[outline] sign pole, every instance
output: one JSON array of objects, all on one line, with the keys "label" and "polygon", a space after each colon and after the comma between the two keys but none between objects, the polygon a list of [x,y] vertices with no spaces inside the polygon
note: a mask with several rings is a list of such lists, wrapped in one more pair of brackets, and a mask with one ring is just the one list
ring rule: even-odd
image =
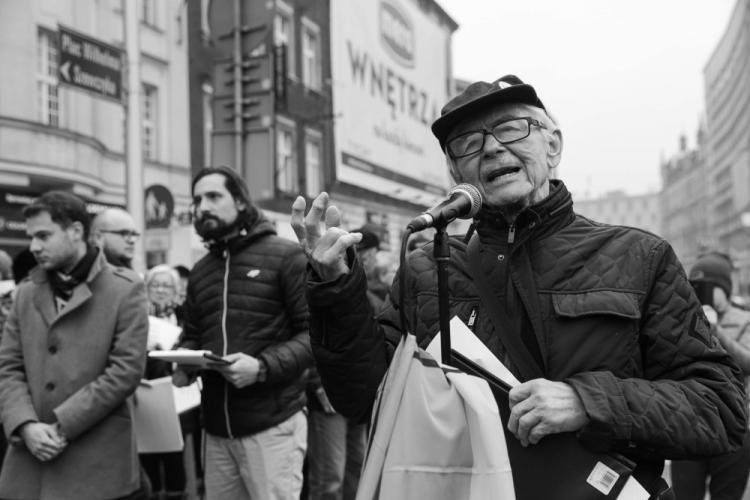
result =
[{"label": "sign pole", "polygon": [[233,106],[234,118],[233,122],[234,130],[234,149],[235,151],[233,168],[244,176],[243,153],[243,119],[242,115],[243,109],[242,102],[243,98],[242,85],[242,33],[241,0],[234,0],[234,15],[233,50],[233,72],[234,84],[233,88],[234,98]]},{"label": "sign pole", "polygon": [[[127,53],[128,85],[127,99],[125,110],[127,127],[126,136],[126,184],[127,210],[134,218],[137,230],[143,234],[145,229],[143,167],[142,163],[141,120],[140,98],[141,94],[139,24],[137,13],[137,1],[123,0],[125,44]],[[144,236],[136,241],[135,252],[133,260],[133,267],[135,271],[141,273],[145,271],[144,256]]]}]

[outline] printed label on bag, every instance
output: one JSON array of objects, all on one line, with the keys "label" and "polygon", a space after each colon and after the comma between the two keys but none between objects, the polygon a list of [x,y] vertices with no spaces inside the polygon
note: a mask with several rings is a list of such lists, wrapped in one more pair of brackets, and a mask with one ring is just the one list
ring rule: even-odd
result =
[{"label": "printed label on bag", "polygon": [[587,483],[605,495],[608,495],[616,483],[620,476],[619,474],[601,462],[597,462],[587,479]]}]

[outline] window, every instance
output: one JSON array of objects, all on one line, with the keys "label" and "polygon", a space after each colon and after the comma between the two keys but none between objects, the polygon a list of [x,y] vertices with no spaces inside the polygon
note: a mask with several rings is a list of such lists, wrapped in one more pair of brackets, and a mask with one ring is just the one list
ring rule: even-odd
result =
[{"label": "window", "polygon": [[213,124],[213,110],[212,106],[213,92],[213,88],[210,83],[204,82],[202,86],[203,110],[203,120],[204,126],[203,130],[204,134],[204,165],[212,165],[212,146]]},{"label": "window", "polygon": [[322,167],[322,146],[321,135],[317,132],[306,130],[305,149],[305,180],[306,194],[311,197],[317,196],[323,189],[322,180],[323,176]]},{"label": "window", "polygon": [[276,183],[279,191],[295,194],[299,192],[297,169],[297,160],[295,146],[296,143],[293,125],[284,123],[283,124],[280,118],[277,130],[277,143],[276,147],[277,153],[277,168]]},{"label": "window", "polygon": [[287,47],[286,56],[287,65],[286,66],[287,74],[291,76],[295,74],[294,69],[295,65],[294,56],[295,52],[294,47],[294,12],[291,6],[280,0],[277,0],[276,5],[277,8],[274,21],[274,45],[284,45]]},{"label": "window", "polygon": [[156,27],[157,25],[157,0],[142,0],[142,17],[141,19],[144,24]]},{"label": "window", "polygon": [[60,126],[60,103],[58,91],[58,38],[55,32],[39,27],[37,41],[37,54],[38,64],[37,79],[39,119],[42,123],[56,127]]},{"label": "window", "polygon": [[157,156],[158,139],[157,134],[157,88],[151,85],[143,84],[142,91],[142,140],[143,156],[145,159],[156,160]]},{"label": "window", "polygon": [[302,74],[303,84],[310,89],[320,90],[322,85],[321,40],[319,27],[315,23],[303,18],[302,27]]}]

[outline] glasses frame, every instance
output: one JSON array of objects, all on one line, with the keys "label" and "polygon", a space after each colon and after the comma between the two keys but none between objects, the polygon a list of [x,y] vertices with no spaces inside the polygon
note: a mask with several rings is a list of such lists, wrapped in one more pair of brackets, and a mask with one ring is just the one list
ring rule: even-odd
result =
[{"label": "glasses frame", "polygon": [[104,233],[114,234],[118,235],[124,239],[128,239],[130,238],[137,239],[141,237],[141,233],[136,231],[124,230],[99,230],[99,232]]},{"label": "glasses frame", "polygon": [[147,286],[148,289],[155,290],[166,290],[175,291],[178,289],[172,284],[167,284],[150,282]]},{"label": "glasses frame", "polygon": [[[547,128],[542,122],[530,117],[514,117],[496,122],[488,128],[486,127],[465,132],[454,137],[446,141],[446,152],[454,159],[461,158],[473,155],[481,151],[484,147],[487,134],[492,135],[493,138],[501,144],[505,145],[514,143],[526,139],[531,133],[531,126],[533,125],[546,130]],[[517,139],[510,141],[500,141],[494,134],[493,129],[502,124],[520,120],[526,121],[528,125],[528,131],[526,135]],[[482,132],[482,141],[480,146],[477,150],[467,153],[459,155],[455,155],[451,150],[450,145],[454,140],[472,134]]]}]

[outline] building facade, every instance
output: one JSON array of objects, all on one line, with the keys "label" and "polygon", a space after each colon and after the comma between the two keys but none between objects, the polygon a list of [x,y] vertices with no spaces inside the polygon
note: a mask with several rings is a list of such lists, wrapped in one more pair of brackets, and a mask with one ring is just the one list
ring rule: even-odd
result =
[{"label": "building facade", "polygon": [[192,120],[192,139],[211,136],[209,162],[234,166],[247,180],[254,200],[276,224],[280,234],[294,238],[288,221],[291,204],[300,193],[309,200],[325,189],[345,216],[344,227],[350,229],[369,223],[377,227],[385,247],[397,248],[404,227],[411,218],[444,196],[451,183],[445,161],[429,128],[453,90],[450,56],[451,37],[457,26],[434,0],[272,0],[243,0],[235,2],[211,2],[200,12],[191,10],[190,25],[206,27],[196,42],[207,57],[191,58],[191,65],[202,67],[191,72],[191,88],[205,91],[191,91],[191,109],[202,109],[212,117]]},{"label": "building facade", "polygon": [[574,210],[580,214],[602,223],[634,227],[646,230],[655,234],[661,235],[661,214],[658,193],[650,193],[638,195],[628,195],[621,191],[612,191],[598,198],[583,200],[574,200]]},{"label": "building facade", "polygon": [[89,202],[91,213],[107,206],[125,207],[146,223],[142,243],[145,254],[136,259],[146,266],[162,262],[190,264],[195,243],[186,213],[189,205],[189,118],[187,86],[187,17],[183,1],[138,0],[141,84],[142,177],[145,205],[127,208],[126,118],[125,97],[124,15],[121,0],[4,0],[0,5],[0,67],[13,69],[3,72],[0,89],[0,247],[14,254],[29,245],[19,208],[48,189],[72,190]]},{"label": "building facade", "polygon": [[683,265],[689,269],[701,253],[718,245],[709,230],[708,217],[709,198],[706,183],[708,168],[706,157],[705,131],[703,124],[698,132],[695,149],[688,149],[686,136],[681,136],[679,152],[661,164],[662,190],[660,194],[662,236],[669,241]]},{"label": "building facade", "polygon": [[750,83],[750,0],[737,0],[727,28],[704,69],[707,140],[708,188],[708,222],[716,238],[719,248],[730,253],[735,262],[740,293],[747,295],[750,291]]}]

